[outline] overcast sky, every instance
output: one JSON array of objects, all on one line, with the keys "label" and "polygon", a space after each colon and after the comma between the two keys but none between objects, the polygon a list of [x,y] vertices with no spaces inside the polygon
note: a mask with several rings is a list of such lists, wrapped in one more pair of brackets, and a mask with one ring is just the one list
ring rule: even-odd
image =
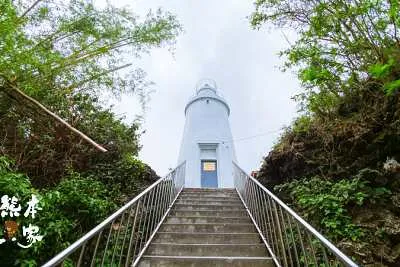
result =
[{"label": "overcast sky", "polygon": [[[238,162],[248,172],[258,169],[263,157],[267,155],[279,135],[279,130],[284,126],[289,124],[296,115],[296,103],[290,98],[300,90],[295,75],[289,72],[283,74],[279,69],[284,60],[278,56],[278,52],[288,46],[281,30],[251,30],[247,17],[253,10],[253,1],[239,0],[145,0],[135,1],[119,0],[111,2],[118,6],[129,5],[135,13],[144,15],[149,8],[162,8],[176,14],[185,31],[178,39],[174,56],[166,49],[155,49],[138,61],[132,61],[148,72],[148,78],[155,83],[151,97],[143,126],[146,131],[141,140],[143,147],[139,157],[154,169],[159,175],[163,175],[176,165],[185,121],[184,108],[188,100],[195,92],[195,85],[201,78],[213,78],[216,82],[220,93],[224,96],[231,108],[230,122],[234,139],[239,139],[235,144]],[[133,120],[140,110],[134,96],[124,96],[115,108],[116,113],[126,115],[128,121]],[[247,138],[256,135],[261,135],[253,138]],[[286,30],[285,34],[290,35]]]}]

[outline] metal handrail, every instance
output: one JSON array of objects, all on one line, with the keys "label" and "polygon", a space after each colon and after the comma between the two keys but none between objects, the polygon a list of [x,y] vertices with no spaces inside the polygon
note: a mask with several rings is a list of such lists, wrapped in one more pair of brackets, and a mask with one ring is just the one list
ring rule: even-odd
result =
[{"label": "metal handrail", "polygon": [[60,253],[43,265],[43,267],[51,267],[66,262],[71,262],[76,266],[136,266],[158,229],[168,214],[173,204],[180,193],[184,185],[185,169],[185,161],[164,177],[158,180],[86,234]]},{"label": "metal handrail", "polygon": [[342,252],[302,218],[259,182],[244,171],[233,161],[234,169],[234,177],[235,187],[252,220],[256,227],[273,259],[277,266],[346,266],[357,267],[358,265]]}]

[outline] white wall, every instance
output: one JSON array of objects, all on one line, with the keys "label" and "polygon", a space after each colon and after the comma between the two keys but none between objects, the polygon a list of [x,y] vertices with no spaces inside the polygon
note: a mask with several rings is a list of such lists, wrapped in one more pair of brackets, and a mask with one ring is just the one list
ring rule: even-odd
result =
[{"label": "white wall", "polygon": [[232,161],[236,161],[235,153],[229,121],[229,108],[223,98],[219,96],[211,89],[201,89],[195,97],[190,100],[186,108],[186,119],[178,164],[186,160],[186,176],[185,187],[201,187],[201,176],[200,172],[201,168],[200,150],[199,143],[208,144],[217,144],[216,152],[218,173],[218,186],[225,188],[233,188]]}]

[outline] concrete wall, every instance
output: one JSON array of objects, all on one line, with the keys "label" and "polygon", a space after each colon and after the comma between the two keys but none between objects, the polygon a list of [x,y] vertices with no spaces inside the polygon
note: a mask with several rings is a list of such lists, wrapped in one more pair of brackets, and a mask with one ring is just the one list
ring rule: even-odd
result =
[{"label": "concrete wall", "polygon": [[216,94],[215,90],[211,88],[203,88],[198,91],[196,96],[190,100],[185,110],[186,120],[184,129],[183,138],[181,145],[178,164],[186,160],[186,176],[185,187],[201,187],[201,177],[200,173],[201,167],[201,159],[200,146],[208,148],[213,144],[216,148],[216,154],[218,173],[218,186],[224,188],[233,188],[232,161],[236,161],[235,153],[229,121],[229,116],[230,110],[224,99]]}]

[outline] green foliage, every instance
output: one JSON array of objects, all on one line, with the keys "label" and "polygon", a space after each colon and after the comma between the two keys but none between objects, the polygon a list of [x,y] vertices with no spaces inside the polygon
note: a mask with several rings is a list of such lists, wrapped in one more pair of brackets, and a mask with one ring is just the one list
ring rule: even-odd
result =
[{"label": "green foliage", "polygon": [[389,75],[392,68],[395,63],[394,59],[390,59],[388,63],[384,64],[380,64],[380,63],[370,66],[369,71],[370,75],[373,77],[378,79],[386,77]]},{"label": "green foliage", "polygon": [[30,196],[31,193],[34,193],[31,187],[31,184],[27,176],[21,173],[16,172],[12,170],[12,166],[13,162],[5,156],[0,156],[0,196],[6,194],[10,196],[15,196],[20,199],[27,196],[31,197]]},{"label": "green foliage", "polygon": [[[87,0],[55,1],[22,1],[0,0],[0,194],[15,195],[24,203],[34,194],[38,197],[42,208],[35,219],[20,216],[16,221],[22,225],[29,223],[39,226],[44,239],[28,249],[21,249],[11,242],[1,245],[0,253],[1,265],[10,266],[38,266],[71,244],[110,214],[119,206],[157,178],[151,169],[136,158],[139,150],[139,121],[128,125],[109,108],[105,108],[98,99],[106,93],[118,97],[125,93],[136,93],[142,105],[146,104],[148,82],[144,71],[134,67],[128,60],[149,52],[151,48],[168,46],[172,50],[176,37],[183,30],[173,14],[159,10],[150,12],[142,19],[125,8],[115,8],[107,3],[102,8]],[[99,153],[86,144],[69,130],[52,120],[37,107],[22,97],[15,97],[15,87],[39,102],[106,148],[108,153]]]},{"label": "green foliage", "polygon": [[98,223],[116,207],[110,197],[110,193],[105,185],[98,181],[91,179],[82,177],[76,173],[71,173],[53,189],[47,191],[44,197],[48,200],[51,207],[59,210],[70,218],[74,219],[75,223],[86,229]]},{"label": "green foliage", "polygon": [[293,122],[292,127],[292,131],[295,133],[299,134],[308,132],[312,123],[312,119],[311,117],[306,115],[301,115],[303,116],[300,116]]},{"label": "green foliage", "polygon": [[[251,24],[255,29],[268,22],[278,27],[288,27],[294,29],[298,34],[298,39],[286,50],[280,53],[287,58],[283,69],[292,68],[298,69],[299,78],[306,90],[307,97],[302,100],[306,102],[312,101],[312,97],[321,93],[327,95],[327,91],[336,96],[345,96],[355,90],[360,90],[359,82],[368,80],[369,75],[377,79],[382,89],[388,84],[385,91],[391,95],[399,86],[390,82],[399,79],[398,75],[399,65],[394,63],[399,61],[399,38],[400,23],[398,1],[388,1],[380,0],[376,1],[364,0],[339,1],[333,0],[324,1],[320,0],[310,2],[306,0],[256,0],[255,5],[255,11],[250,18]],[[322,101],[318,108],[323,108]],[[384,81],[379,79],[385,77]]]},{"label": "green foliage", "polygon": [[154,182],[158,177],[149,167],[131,154],[123,154],[122,157],[113,160],[105,161],[95,165],[85,172],[85,176],[92,177],[100,181],[106,185],[108,189],[115,197],[115,201],[123,203],[132,198],[145,187],[150,183]]},{"label": "green foliage", "polygon": [[[398,232],[397,227],[400,213],[398,200],[398,168],[381,173],[382,166],[387,158],[400,159],[400,114],[399,110],[400,64],[400,3],[395,0],[314,0],[255,0],[255,12],[250,17],[251,26],[258,29],[265,24],[271,24],[279,28],[288,28],[297,32],[297,39],[289,44],[289,48],[279,54],[286,58],[282,70],[295,69],[304,90],[293,98],[300,103],[300,111],[307,117],[300,117],[283,133],[278,142],[265,159],[259,172],[258,179],[269,188],[278,185],[282,197],[291,196],[286,201],[294,204],[298,212],[303,215],[347,253],[355,257],[357,261],[365,265],[383,264],[389,266],[400,266],[400,256],[398,249]],[[376,229],[381,229],[383,234],[377,235]],[[393,193],[392,200],[388,198]]]},{"label": "green foliage", "polygon": [[[143,70],[130,68],[124,59],[127,52],[137,55],[141,53],[148,52],[150,48],[172,44],[180,31],[181,27],[174,16],[160,10],[149,12],[142,21],[129,10],[124,8],[116,8],[108,4],[104,8],[100,8],[89,1],[80,0],[76,1],[63,1],[62,6],[56,1],[40,1],[34,8],[30,9],[31,2],[19,1],[1,0],[2,11],[0,22],[1,33],[0,38],[0,55],[8,55],[0,57],[0,73],[4,79],[12,81],[20,88],[29,94],[41,99],[45,96],[52,95],[62,97],[76,93],[97,93],[101,90],[107,90],[117,94],[130,91],[143,90],[146,84]],[[118,69],[129,67],[125,75],[119,74]]]},{"label": "green foliage", "polygon": [[69,107],[69,113],[64,115],[69,117],[72,121],[76,121],[76,125],[74,125],[103,145],[110,151],[114,152],[117,151],[122,154],[126,153],[130,153],[137,155],[139,148],[138,140],[139,138],[138,130],[140,124],[134,121],[130,126],[123,122],[123,117],[120,118],[115,115],[110,108],[104,109],[99,103],[98,99],[86,94],[77,94],[73,96],[73,102],[74,104]]},{"label": "green foliage", "polygon": [[290,194],[296,206],[301,209],[303,215],[315,225],[323,231],[326,235],[334,240],[346,239],[356,241],[364,236],[363,230],[353,223],[348,208],[355,205],[361,206],[366,204],[366,202],[373,203],[387,199],[391,192],[386,187],[377,187],[371,186],[369,182],[358,177],[351,179],[345,179],[335,182],[323,179],[317,176],[310,178],[306,178],[299,180],[295,180],[289,183],[275,187],[277,190],[286,191]]},{"label": "green foliage", "polygon": [[41,202],[43,209],[40,213],[40,218],[38,222],[45,236],[42,245],[41,250],[32,255],[27,255],[25,259],[35,259],[42,263],[65,248],[107,217],[112,211],[116,209],[116,205],[106,186],[100,182],[90,179],[80,177],[78,174],[72,173],[53,189],[45,190],[43,194],[43,198]]},{"label": "green foliage", "polygon": [[22,106],[22,112],[11,109],[0,122],[3,148],[3,152],[16,159],[16,165],[22,170],[29,175],[33,184],[40,187],[48,185],[54,185],[64,176],[66,168],[72,168],[78,171],[85,170],[100,162],[116,160],[123,154],[128,153],[136,156],[140,148],[139,143],[139,122],[134,122],[130,125],[125,124],[122,118],[117,118],[110,108],[105,109],[99,103],[97,99],[88,95],[76,94],[71,100],[71,105],[59,112],[70,121],[73,126],[79,129],[105,147],[109,152],[101,154],[94,150],[68,130],[50,121],[43,122],[41,116],[34,119],[27,119]]},{"label": "green foliage", "polygon": [[[71,172],[54,188],[39,191],[32,188],[28,178],[24,175],[12,169],[9,161],[6,157],[1,157],[0,174],[0,195],[18,196],[19,204],[25,208],[23,204],[30,200],[31,194],[35,194],[39,199],[39,205],[42,209],[37,213],[35,218],[25,217],[21,215],[15,220],[20,224],[20,228],[24,225],[31,223],[40,227],[40,235],[44,235],[43,241],[34,244],[30,249],[22,249],[11,243],[3,244],[0,253],[2,260],[10,265],[16,264],[29,265],[28,261],[34,266],[47,260],[76,240],[110,214],[117,208],[116,203],[117,196],[113,196],[106,186],[101,182],[91,179],[81,177],[78,173]],[[8,217],[4,217],[1,222],[7,219],[13,219]],[[19,228],[19,232],[23,231]],[[21,240],[21,233],[19,237]]]},{"label": "green foliage", "polygon": [[385,92],[389,95],[392,95],[396,90],[400,89],[400,79],[394,81],[392,81],[385,84],[384,88]]},{"label": "green foliage", "polygon": [[64,174],[66,168],[71,167],[77,170],[85,169],[91,164],[95,164],[98,158],[95,152],[67,129],[49,118],[24,98],[15,98],[14,86],[37,100],[70,124],[80,130],[110,151],[107,157],[114,157],[119,153],[131,153],[136,155],[139,149],[138,140],[138,122],[127,125],[107,108],[102,107],[98,99],[104,92],[118,97],[125,93],[136,93],[143,106],[146,104],[147,89],[150,83],[146,79],[146,74],[142,69],[133,67],[129,60],[149,52],[151,48],[167,46],[172,49],[175,39],[182,29],[175,16],[162,10],[150,11],[141,19],[126,8],[116,8],[108,4],[101,8],[87,0],[63,1],[62,6],[56,1],[22,1],[0,0],[1,11],[0,18],[0,123],[2,153],[15,159],[18,168],[28,174],[35,186],[43,186],[49,184],[56,184]]},{"label": "green foliage", "polygon": [[119,160],[107,163],[99,163],[83,175],[71,170],[58,185],[52,188],[37,190],[33,188],[27,176],[14,170],[11,160],[5,157],[0,157],[0,195],[18,196],[19,203],[26,203],[34,193],[40,200],[39,206],[43,209],[38,212],[36,219],[20,217],[15,220],[22,226],[31,223],[40,227],[40,234],[45,236],[43,241],[35,244],[30,249],[22,249],[11,243],[3,244],[0,256],[4,262],[10,265],[37,266],[64,249],[111,214],[117,207],[130,199],[150,183],[155,181],[157,177],[151,169],[130,154],[126,154]]}]

